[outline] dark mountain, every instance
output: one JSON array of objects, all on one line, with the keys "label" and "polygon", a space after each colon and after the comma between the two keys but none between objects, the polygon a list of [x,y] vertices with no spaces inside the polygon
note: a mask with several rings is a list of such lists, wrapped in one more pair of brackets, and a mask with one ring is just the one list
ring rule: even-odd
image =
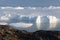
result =
[{"label": "dark mountain", "polygon": [[51,31],[41,30],[34,32],[28,32],[25,30],[19,30],[15,29],[8,25],[0,25],[0,40],[60,40],[60,31]]}]

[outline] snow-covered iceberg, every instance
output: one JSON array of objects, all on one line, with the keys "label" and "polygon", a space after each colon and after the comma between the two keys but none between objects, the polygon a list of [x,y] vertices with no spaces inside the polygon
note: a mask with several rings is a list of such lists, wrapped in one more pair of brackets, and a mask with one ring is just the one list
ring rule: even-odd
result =
[{"label": "snow-covered iceberg", "polygon": [[8,24],[7,25],[15,26],[15,28],[20,30],[21,28],[26,30],[29,31],[27,30],[31,31],[42,30],[51,30],[55,28],[57,24],[57,20],[59,20],[54,16],[33,16],[21,15],[13,16],[9,14],[10,15],[5,15],[0,17],[0,22],[4,22]]}]

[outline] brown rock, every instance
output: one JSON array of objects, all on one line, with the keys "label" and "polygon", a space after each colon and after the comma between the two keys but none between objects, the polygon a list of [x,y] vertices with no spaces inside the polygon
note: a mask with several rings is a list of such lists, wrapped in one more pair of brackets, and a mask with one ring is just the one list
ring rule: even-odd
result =
[{"label": "brown rock", "polygon": [[25,30],[19,30],[15,29],[10,26],[6,25],[0,25],[0,40],[60,40],[60,31],[51,31],[41,30],[34,32],[28,32]]}]

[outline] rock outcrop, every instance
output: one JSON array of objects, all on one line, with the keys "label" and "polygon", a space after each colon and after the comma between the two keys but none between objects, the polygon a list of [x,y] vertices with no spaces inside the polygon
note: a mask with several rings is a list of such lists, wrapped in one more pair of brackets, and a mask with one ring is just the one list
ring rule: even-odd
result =
[{"label": "rock outcrop", "polygon": [[6,25],[0,25],[0,40],[60,40],[60,31],[51,31],[41,30],[34,32],[28,32],[24,30],[19,30],[15,29],[10,26]]}]

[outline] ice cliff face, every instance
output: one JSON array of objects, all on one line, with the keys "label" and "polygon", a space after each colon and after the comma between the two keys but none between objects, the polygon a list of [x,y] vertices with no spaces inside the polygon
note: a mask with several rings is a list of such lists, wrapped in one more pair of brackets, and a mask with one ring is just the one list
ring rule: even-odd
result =
[{"label": "ice cliff face", "polygon": [[42,30],[46,29],[45,30],[51,29],[56,27],[57,21],[58,19],[54,16],[40,16],[40,18],[38,17],[40,19],[35,20],[38,22],[36,22],[38,30],[39,29],[44,29]]},{"label": "ice cliff face", "polygon": [[57,22],[58,19],[54,16],[48,16],[49,20],[50,20],[49,23],[50,28],[54,28],[56,26]]},{"label": "ice cliff face", "polygon": [[[0,18],[0,22],[3,22],[8,23],[10,25],[14,26],[19,29],[22,28],[26,30],[27,30],[31,31],[33,28],[33,31],[40,30],[48,30],[52,29],[56,27],[57,21],[58,19],[54,16],[30,16],[22,15],[16,16],[12,16],[9,14],[10,15],[1,16]],[[1,23],[1,24],[2,24],[3,23]],[[31,24],[33,25],[30,25]],[[27,25],[28,25],[28,26],[27,27]],[[26,27],[26,28],[25,29],[25,27]]]}]

